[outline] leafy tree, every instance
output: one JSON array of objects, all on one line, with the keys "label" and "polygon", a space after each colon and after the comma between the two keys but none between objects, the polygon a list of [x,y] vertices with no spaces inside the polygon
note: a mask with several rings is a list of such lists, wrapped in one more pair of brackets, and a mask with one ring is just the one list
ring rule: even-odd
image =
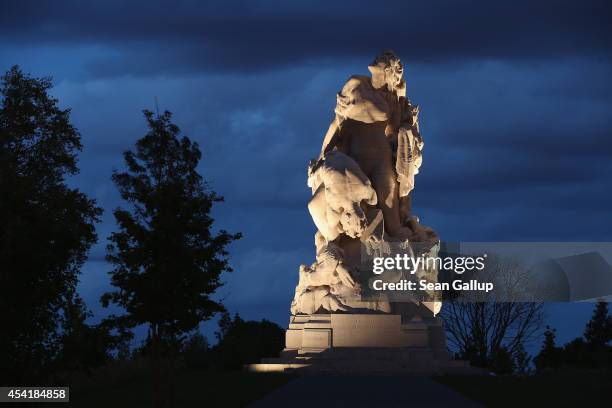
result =
[{"label": "leafy tree", "polygon": [[[112,178],[128,208],[117,208],[114,213],[119,229],[110,235],[107,258],[115,267],[111,272],[112,284],[118,290],[104,294],[101,300],[104,306],[114,303],[122,307],[127,313],[116,318],[116,323],[129,328],[145,324],[149,330],[157,389],[165,382],[161,377],[172,370],[172,362],[182,335],[194,330],[200,322],[223,310],[223,306],[210,297],[222,284],[219,276],[224,272],[230,272],[226,248],[233,240],[240,238],[240,234],[230,234],[223,230],[215,234],[212,230],[213,222],[210,213],[213,204],[224,200],[210,189],[197,171],[201,155],[198,145],[185,136],[181,137],[179,128],[171,122],[171,113],[166,111],[160,116],[148,111],[143,111],[150,131],[137,141],[135,150],[124,152],[127,172],[113,172]],[[159,393],[155,398],[157,405],[170,403]],[[161,368],[162,358],[169,358],[169,368]]]},{"label": "leafy tree", "polygon": [[59,322],[71,317],[67,310],[76,298],[76,287],[81,267],[91,246],[97,239],[94,226],[102,212],[95,202],[77,189],[68,187],[65,178],[78,172],[77,154],[82,148],[80,134],[70,121],[70,109],[60,109],[57,100],[49,95],[52,83],[50,78],[34,78],[24,73],[15,65],[1,78],[0,91],[0,308],[0,380],[23,384],[36,382],[46,377],[61,351],[62,336]]},{"label": "leafy tree", "polygon": [[90,373],[92,368],[99,367],[113,359],[113,351],[117,350],[119,354],[128,347],[131,339],[131,333],[125,331],[114,334],[113,329],[107,320],[95,325],[87,324],[86,320],[93,315],[87,309],[78,295],[65,308],[63,313],[61,336],[62,348],[58,360],[60,368],[68,375],[73,374]]},{"label": "leafy tree", "polygon": [[585,328],[584,337],[589,344],[597,346],[603,346],[609,343],[612,339],[612,317],[608,311],[608,303],[604,301],[598,301],[592,317]]},{"label": "leafy tree", "polygon": [[274,323],[266,320],[258,321],[245,321],[237,313],[232,320],[228,313],[224,313],[219,323],[220,330],[216,333],[219,341],[214,351],[217,364],[223,368],[236,369],[241,369],[246,363],[256,363],[265,357],[276,357],[284,347],[285,339],[285,332],[281,327]]}]

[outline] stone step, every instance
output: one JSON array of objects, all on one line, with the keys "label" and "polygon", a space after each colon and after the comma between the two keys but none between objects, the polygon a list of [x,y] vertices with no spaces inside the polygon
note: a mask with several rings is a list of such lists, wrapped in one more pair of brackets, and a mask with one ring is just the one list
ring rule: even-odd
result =
[{"label": "stone step", "polygon": [[308,374],[315,373],[319,374],[326,373],[353,373],[379,375],[396,374],[418,375],[451,374],[481,375],[485,374],[484,370],[468,366],[440,364],[437,361],[432,364],[417,365],[403,364],[394,364],[390,363],[384,364],[369,362],[317,362],[311,363],[306,363],[286,362],[251,364],[245,367],[248,371],[259,372],[278,372]]},{"label": "stone step", "polygon": [[446,353],[443,358],[437,358],[435,353],[431,350],[414,348],[388,349],[384,348],[362,349],[351,349],[333,348],[324,350],[289,350],[285,353],[281,353],[281,358],[269,358],[263,359],[262,364],[249,366],[255,371],[285,371],[289,370],[300,371],[335,372],[386,373],[430,374],[437,373],[459,373],[468,374],[473,373],[482,374],[481,370],[472,368],[467,361],[454,360]]}]

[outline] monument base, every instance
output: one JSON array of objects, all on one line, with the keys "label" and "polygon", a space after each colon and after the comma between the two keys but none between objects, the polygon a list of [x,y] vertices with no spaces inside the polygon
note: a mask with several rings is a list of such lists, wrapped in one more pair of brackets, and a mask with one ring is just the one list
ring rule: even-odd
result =
[{"label": "monument base", "polygon": [[291,316],[286,336],[286,345],[279,358],[264,359],[261,364],[251,364],[247,366],[248,371],[265,372],[290,372],[387,373],[421,374],[425,375],[450,373],[481,374],[480,370],[472,368],[467,361],[453,360],[447,351],[445,335],[441,320],[437,318],[424,320],[418,316],[408,320],[400,314],[314,314]]}]

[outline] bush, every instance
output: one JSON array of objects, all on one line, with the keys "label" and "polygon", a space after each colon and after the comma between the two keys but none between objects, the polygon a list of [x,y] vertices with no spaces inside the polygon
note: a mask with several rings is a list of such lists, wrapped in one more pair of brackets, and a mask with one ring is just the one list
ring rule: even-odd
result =
[{"label": "bush", "polygon": [[220,330],[217,334],[219,341],[218,345],[214,348],[216,364],[223,368],[234,369],[241,369],[245,364],[254,363],[258,363],[263,357],[277,357],[284,346],[284,330],[276,324],[266,320],[258,321],[244,321],[237,313],[232,320],[226,312],[219,323]]},{"label": "bush", "polygon": [[515,369],[515,364],[513,355],[506,348],[502,347],[491,357],[490,367],[493,372],[500,375],[509,375],[513,373]]},{"label": "bush", "polygon": [[185,341],[182,351],[182,359],[185,365],[185,367],[193,369],[204,369],[209,367],[211,363],[211,352],[206,337],[199,333],[195,333]]}]

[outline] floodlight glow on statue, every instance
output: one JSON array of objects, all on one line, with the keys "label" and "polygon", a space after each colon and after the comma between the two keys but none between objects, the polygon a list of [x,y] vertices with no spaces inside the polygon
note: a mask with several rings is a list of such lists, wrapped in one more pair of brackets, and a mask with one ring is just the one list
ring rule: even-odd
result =
[{"label": "floodlight glow on statue", "polygon": [[[418,172],[422,162],[423,141],[420,134],[418,119],[419,109],[407,99],[403,65],[393,52],[387,51],[376,57],[369,68],[371,76],[352,76],[337,95],[335,115],[324,138],[320,156],[311,162],[308,169],[308,184],[314,195],[307,206],[318,230],[315,237],[316,262],[309,266],[301,265],[299,281],[291,308],[292,315],[343,312],[357,313],[370,312],[397,312],[383,295],[378,299],[362,300],[360,284],[356,283],[362,243],[405,242],[409,251],[411,243],[423,243],[432,251],[437,251],[439,239],[433,230],[420,225],[417,218],[411,214],[410,193],[414,187],[414,177]],[[434,315],[439,311],[441,303],[433,301],[423,303]]]},{"label": "floodlight glow on statue", "polygon": [[[308,165],[308,185],[313,190],[308,208],[318,230],[315,235],[316,261],[310,265],[301,265],[283,350],[278,358],[264,358],[261,363],[247,366],[250,371],[291,371],[295,370],[354,373],[358,372],[415,373],[472,373],[468,361],[453,360],[448,352],[443,323],[436,315],[442,306],[435,288],[422,290],[419,297],[397,297],[392,293],[377,291],[373,283],[383,275],[375,274],[369,263],[374,257],[389,257],[392,247],[410,257],[437,258],[441,243],[433,229],[421,226],[418,220],[410,211],[410,193],[422,161],[423,142],[419,132],[418,109],[407,100],[403,66],[393,52],[383,52],[368,66],[372,76],[352,76],[338,93],[334,119],[325,135],[320,155]],[[386,268],[387,282],[402,282],[407,272],[420,282],[435,283],[438,279],[437,267],[424,262],[408,271]]]},{"label": "floodlight glow on statue", "polygon": [[404,70],[399,58],[393,52],[383,52],[368,66],[372,76],[352,76],[338,93],[334,119],[325,135],[320,155],[308,165],[308,185],[312,190],[312,197],[308,204],[309,211],[318,230],[315,235],[316,261],[310,265],[301,265],[285,339],[285,348],[278,358],[264,358],[260,364],[249,364],[250,371],[313,371],[351,373],[361,372],[410,373],[473,373],[467,361],[453,360],[448,352],[443,323],[436,315],[442,306],[435,288],[420,291],[420,296],[397,297],[392,293],[377,291],[373,283],[385,274],[388,282],[402,282],[407,272],[419,282],[435,283],[438,279],[438,268],[423,261],[409,271],[387,268],[383,275],[375,274],[370,261],[380,256],[389,257],[392,248],[412,258],[437,258],[441,243],[433,229],[421,226],[410,210],[410,194],[414,186],[414,178],[421,166],[423,143],[419,130],[418,117],[419,110],[406,97],[406,83],[403,78]]}]

